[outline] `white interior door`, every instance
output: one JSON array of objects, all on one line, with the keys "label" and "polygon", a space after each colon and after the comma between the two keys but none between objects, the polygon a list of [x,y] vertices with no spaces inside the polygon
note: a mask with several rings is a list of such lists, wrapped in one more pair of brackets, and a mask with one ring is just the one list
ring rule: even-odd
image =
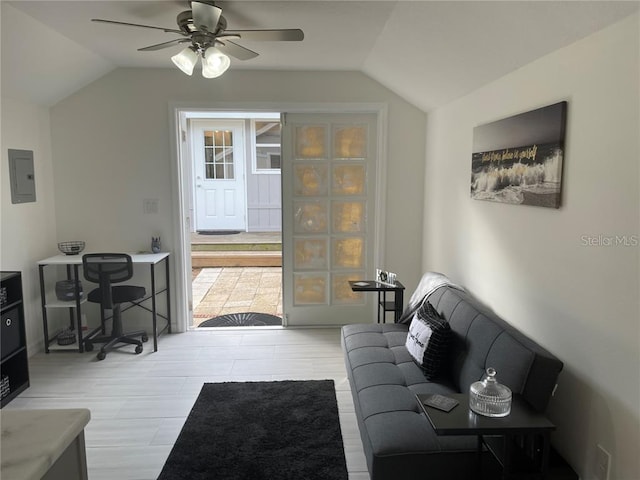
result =
[{"label": "white interior door", "polygon": [[377,149],[377,116],[373,114],[286,114],[283,120],[282,138],[283,250],[283,305],[287,325],[334,325],[370,321],[374,295],[352,292],[348,281],[369,278],[374,267],[376,217],[374,209],[376,189]]},{"label": "white interior door", "polygon": [[245,154],[244,122],[229,120],[191,120],[192,148],[194,161],[195,209],[195,226],[197,231],[208,230],[246,230]]}]

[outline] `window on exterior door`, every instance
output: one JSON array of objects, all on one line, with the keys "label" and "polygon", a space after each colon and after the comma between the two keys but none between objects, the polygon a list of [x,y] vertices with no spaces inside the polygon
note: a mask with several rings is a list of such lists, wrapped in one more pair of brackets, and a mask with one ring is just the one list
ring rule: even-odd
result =
[{"label": "window on exterior door", "polygon": [[229,130],[204,130],[204,137],[205,173],[207,179],[234,179],[233,141],[233,132]]},{"label": "window on exterior door", "polygon": [[280,121],[276,119],[264,120],[257,119],[252,121],[253,136],[255,143],[253,169],[254,173],[275,173],[279,174],[281,167],[281,125]]}]

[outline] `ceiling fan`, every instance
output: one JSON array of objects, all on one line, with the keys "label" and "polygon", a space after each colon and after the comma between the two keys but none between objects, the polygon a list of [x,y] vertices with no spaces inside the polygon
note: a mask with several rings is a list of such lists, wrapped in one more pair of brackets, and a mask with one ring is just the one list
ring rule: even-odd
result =
[{"label": "ceiling fan", "polygon": [[247,60],[257,57],[258,53],[240,45],[232,40],[269,41],[301,41],[305,38],[302,29],[269,29],[227,30],[227,21],[222,15],[222,9],[210,1],[203,0],[199,1],[193,0],[191,4],[191,9],[179,13],[176,20],[178,28],[168,28],[102,19],[93,19],[91,21],[120,25],[161,30],[167,33],[178,34],[179,38],[141,48],[137,51],[153,51],[171,47],[182,44],[191,44],[170,59],[186,74],[191,75],[198,59],[202,58],[202,73],[205,78],[214,78],[219,76],[227,70],[230,64],[229,55],[239,60]]}]

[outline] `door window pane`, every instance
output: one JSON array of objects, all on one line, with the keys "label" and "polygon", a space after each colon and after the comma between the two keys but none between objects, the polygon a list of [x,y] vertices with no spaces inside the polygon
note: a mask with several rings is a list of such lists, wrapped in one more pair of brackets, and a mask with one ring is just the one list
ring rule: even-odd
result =
[{"label": "door window pane", "polygon": [[361,195],[365,193],[366,175],[365,165],[334,165],[332,172],[332,179],[333,181],[332,190],[335,195]]},{"label": "door window pane", "polygon": [[364,202],[359,201],[353,202],[347,202],[337,201],[332,203],[332,231],[335,233],[346,233],[365,232],[365,219]]},{"label": "door window pane", "polygon": [[364,304],[364,296],[362,292],[356,292],[352,291],[349,281],[355,281],[364,279],[366,274],[362,271],[353,273],[336,274],[332,275],[332,287],[331,289],[333,297],[332,304]]},{"label": "door window pane", "polygon": [[326,127],[322,126],[296,126],[295,141],[295,157],[303,159],[318,158],[326,158]]},{"label": "door window pane", "polygon": [[228,130],[223,131],[219,130],[215,130],[213,134],[214,144],[217,146],[232,146],[232,132]]},{"label": "door window pane", "polygon": [[332,242],[332,268],[341,268],[360,269],[364,268],[364,239],[361,237],[349,237],[345,238],[334,238]]},{"label": "door window pane", "polygon": [[299,201],[294,203],[294,233],[328,233],[328,210],[326,202],[315,202]]},{"label": "door window pane", "polygon": [[294,274],[294,303],[297,305],[301,305],[326,304],[328,299],[327,290],[327,275],[323,273],[311,273],[307,274]]},{"label": "door window pane", "polygon": [[341,159],[353,159],[357,158],[362,159],[367,156],[366,148],[367,136],[366,126],[337,126],[334,130],[334,158]]},{"label": "door window pane", "polygon": [[294,268],[299,269],[326,270],[328,266],[327,264],[328,252],[328,243],[327,238],[296,238],[294,241]]},{"label": "door window pane", "polygon": [[294,166],[294,194],[298,196],[326,196],[328,193],[328,166],[317,164],[313,165],[309,164],[298,164]]}]

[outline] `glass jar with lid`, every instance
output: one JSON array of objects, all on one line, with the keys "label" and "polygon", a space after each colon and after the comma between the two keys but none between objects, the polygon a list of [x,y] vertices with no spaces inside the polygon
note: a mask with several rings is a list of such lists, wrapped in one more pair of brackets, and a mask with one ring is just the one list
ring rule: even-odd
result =
[{"label": "glass jar with lid", "polygon": [[470,387],[469,404],[471,410],[480,415],[491,417],[503,417],[509,415],[511,409],[512,393],[508,387],[499,383],[496,378],[496,369],[489,367],[486,371],[486,377],[481,381],[474,382]]}]

